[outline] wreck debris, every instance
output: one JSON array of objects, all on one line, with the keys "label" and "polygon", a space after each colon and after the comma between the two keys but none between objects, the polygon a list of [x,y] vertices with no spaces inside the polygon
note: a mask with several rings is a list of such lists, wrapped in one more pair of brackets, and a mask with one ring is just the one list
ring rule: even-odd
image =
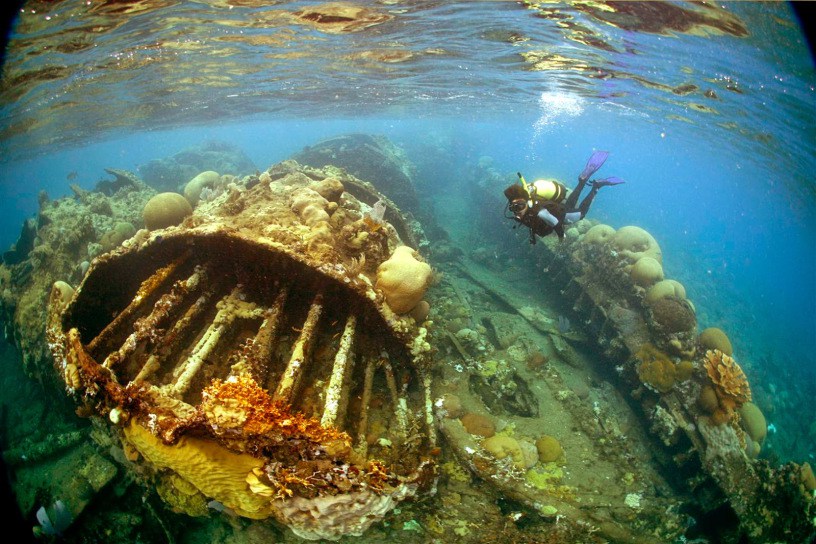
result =
[{"label": "wreck debris", "polygon": [[[659,248],[648,233],[636,227],[623,227],[617,231],[605,225],[595,225],[577,236],[573,242],[560,246],[547,239],[543,245],[551,268],[550,279],[579,314],[591,316],[587,322],[609,364],[614,365],[621,380],[620,388],[627,389],[650,421],[653,432],[666,449],[662,454],[674,461],[673,475],[699,498],[703,512],[731,510],[734,524],[727,529],[736,540],[741,534],[751,542],[762,542],[781,534],[789,535],[791,519],[797,519],[798,532],[807,525],[803,520],[811,519],[816,502],[805,493],[796,493],[792,488],[801,487],[801,483],[790,480],[793,462],[773,470],[766,462],[755,460],[760,445],[747,434],[736,409],[752,399],[748,379],[734,359],[719,349],[707,349],[714,343],[731,351],[731,343],[720,330],[714,340],[710,329],[699,335],[693,306],[680,282],[655,276],[652,282],[644,282],[632,277],[631,270],[641,260],[661,255]],[[634,232],[644,241],[624,247],[619,243],[624,234],[632,241]],[[775,502],[768,497],[776,493],[779,497],[795,495]]]},{"label": "wreck debris", "polygon": [[[336,539],[348,534],[359,535],[401,501],[432,489],[436,471],[429,453],[436,445],[428,372],[430,349],[414,319],[396,315],[373,286],[377,268],[402,242],[389,223],[371,232],[362,218],[369,208],[348,193],[334,194],[331,202],[319,193],[348,181],[349,175],[324,173],[289,162],[264,172],[250,189],[235,183],[211,202],[202,202],[181,225],[160,230],[96,259],[73,296],[53,295],[47,337],[58,370],[70,395],[118,428],[120,437],[160,479],[171,473],[199,493],[250,519],[276,518],[304,539]],[[359,245],[343,243],[343,237],[362,232]]]}]

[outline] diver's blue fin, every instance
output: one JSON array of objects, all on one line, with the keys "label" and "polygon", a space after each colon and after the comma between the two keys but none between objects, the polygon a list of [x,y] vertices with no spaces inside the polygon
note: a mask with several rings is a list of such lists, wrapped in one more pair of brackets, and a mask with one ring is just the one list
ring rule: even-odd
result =
[{"label": "diver's blue fin", "polygon": [[626,182],[618,177],[612,176],[607,178],[598,180],[594,180],[591,182],[592,186],[598,188],[608,186],[612,186],[622,184]]},{"label": "diver's blue fin", "polygon": [[579,176],[579,182],[584,182],[601,167],[609,156],[609,152],[605,151],[595,151],[590,158],[581,174]]}]

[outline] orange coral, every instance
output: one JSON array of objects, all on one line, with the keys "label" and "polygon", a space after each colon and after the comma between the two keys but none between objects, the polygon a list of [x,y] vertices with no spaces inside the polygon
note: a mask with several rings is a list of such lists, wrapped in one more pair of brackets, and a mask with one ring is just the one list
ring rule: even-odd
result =
[{"label": "orange coral", "polygon": [[288,406],[273,400],[268,393],[249,378],[243,377],[226,381],[215,380],[204,391],[202,397],[202,408],[205,413],[217,413],[219,418],[218,425],[222,429],[240,425],[245,435],[263,435],[274,434],[289,438],[304,438],[320,443],[338,442],[343,443],[350,443],[350,438],[347,434],[332,427],[322,427],[318,419],[306,417],[302,414],[290,411]]},{"label": "orange coral", "polygon": [[391,487],[389,483],[389,477],[388,472],[384,465],[379,460],[370,460],[367,465],[367,475],[368,485],[370,489],[377,493],[383,493],[388,491]]},{"label": "orange coral", "polygon": [[706,351],[704,365],[708,375],[714,385],[720,407],[729,415],[734,410],[746,402],[751,401],[752,397],[748,381],[744,373],[735,360],[718,349]]},{"label": "orange coral", "polygon": [[292,488],[301,488],[297,495],[304,496],[308,496],[305,491],[314,488],[315,484],[310,480],[316,477],[322,477],[317,471],[308,477],[304,477],[298,474],[298,468],[278,466],[274,472],[274,476],[269,478],[270,482],[274,485],[275,491],[274,498],[279,499],[291,497],[295,493]]},{"label": "orange coral", "polygon": [[374,233],[380,230],[383,226],[382,222],[372,218],[368,215],[364,215],[362,220],[366,228],[370,233]]}]

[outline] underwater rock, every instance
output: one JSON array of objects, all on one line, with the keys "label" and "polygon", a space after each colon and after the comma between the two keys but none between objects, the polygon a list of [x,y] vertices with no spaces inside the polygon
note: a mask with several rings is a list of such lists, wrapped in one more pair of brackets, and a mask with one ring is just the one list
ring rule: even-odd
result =
[{"label": "underwater rock", "polygon": [[145,188],[145,183],[135,174],[125,170],[109,168],[105,168],[106,172],[114,176],[114,180],[100,180],[95,187],[94,192],[99,192],[107,196],[112,196],[119,190],[124,188],[130,190],[140,190]]},{"label": "underwater rock", "polygon": [[48,293],[54,283],[61,280],[74,285],[82,279],[81,262],[91,260],[102,251],[101,240],[121,223],[137,225],[142,223],[141,210],[155,192],[142,183],[131,180],[119,186],[111,197],[96,191],[81,191],[75,195],[49,201],[40,208],[37,220],[36,245],[21,262],[12,265],[4,263],[0,268],[0,277],[8,276],[11,280],[3,286],[4,292],[0,302],[0,311],[9,339],[15,343],[22,353],[25,374],[46,383],[54,379],[49,351],[46,345],[45,330]]},{"label": "underwater rock", "polygon": [[2,452],[3,460],[10,465],[25,464],[29,463],[33,464],[58,453],[64,450],[75,446],[86,438],[86,433],[79,431],[66,432],[68,433],[49,434],[39,441],[33,441],[29,439],[24,440],[14,448]]},{"label": "underwater rock", "polygon": [[[371,210],[348,193],[331,205],[315,191],[331,176],[343,185],[355,183],[351,176],[305,168],[291,161],[265,171],[251,188],[234,183],[221,198],[201,203],[181,226],[150,232],[145,238],[96,259],[71,300],[53,296],[47,334],[57,370],[71,396],[120,437],[124,445],[138,452],[141,471],[176,475],[205,497],[248,519],[276,519],[302,538],[334,540],[363,532],[402,501],[432,490],[436,478],[432,452],[436,444],[428,371],[430,347],[426,330],[410,319],[397,316],[374,285],[376,271],[393,249],[405,246],[390,223],[368,231],[366,242],[348,253],[341,241],[348,229],[369,229],[360,219]],[[201,514],[201,502],[185,503],[158,475],[155,484],[178,510]],[[307,206],[333,210],[330,222],[306,212]],[[371,443],[366,439],[377,422],[378,439]],[[318,195],[303,206],[293,204],[309,194]]]},{"label": "underwater rock", "polygon": [[470,375],[470,388],[484,403],[493,413],[500,414],[508,413],[529,418],[538,417],[539,409],[537,401],[526,381],[516,373],[511,370],[487,376],[476,374]]},{"label": "underwater rock", "polygon": [[402,150],[396,146],[387,137],[365,134],[351,134],[332,138],[308,147],[295,154],[292,158],[300,163],[319,168],[329,165],[339,166],[354,176],[369,181],[402,208],[415,213],[419,210],[419,202],[412,179],[413,169]]},{"label": "underwater rock", "polygon": [[160,192],[173,191],[183,191],[184,185],[200,173],[206,171],[212,171],[232,174],[238,176],[249,174],[258,170],[253,162],[243,151],[229,143],[214,141],[210,141],[197,146],[186,148],[172,156],[162,159],[153,159],[146,164],[138,166],[138,172],[146,183]]},{"label": "underwater rock", "polygon": [[[299,163],[318,168],[333,167],[369,182],[385,195],[405,214],[411,214],[403,218],[414,229],[422,228],[424,238],[430,238],[435,242],[428,247],[436,260],[442,260],[447,256],[461,253],[461,248],[447,243],[448,234],[440,224],[426,201],[422,202],[417,191],[416,166],[408,159],[405,151],[385,136],[365,134],[349,134],[331,138],[305,148],[291,157]],[[390,215],[390,203],[386,208],[385,218],[397,228],[398,225]],[[374,204],[355,192],[356,197],[370,206]],[[401,231],[400,236],[412,247],[418,247],[408,241]],[[433,197],[429,190],[424,196],[428,198]]]},{"label": "underwater rock", "polygon": [[112,483],[119,473],[117,466],[96,450],[91,443],[85,442],[68,449],[59,456],[43,459],[35,466],[23,466],[16,472],[17,478],[15,488],[22,511],[33,512],[42,505],[43,497],[50,497],[49,501],[58,499],[63,501],[72,519],[76,520],[92,505],[95,497]]},{"label": "underwater rock", "polygon": [[14,265],[19,264],[28,258],[28,256],[34,247],[37,234],[37,223],[33,218],[28,218],[23,223],[22,229],[17,241],[11,249],[3,253],[3,263],[7,265]]}]

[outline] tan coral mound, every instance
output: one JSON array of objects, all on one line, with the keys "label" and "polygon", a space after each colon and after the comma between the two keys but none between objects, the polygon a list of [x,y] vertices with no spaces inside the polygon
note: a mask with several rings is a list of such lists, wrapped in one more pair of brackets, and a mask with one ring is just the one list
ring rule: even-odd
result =
[{"label": "tan coral mound", "polygon": [[639,259],[646,256],[654,258],[658,263],[662,264],[662,253],[658,243],[650,233],[639,227],[635,226],[624,226],[615,232],[611,238],[611,243],[628,262],[633,264]]},{"label": "tan coral mound", "polygon": [[644,256],[635,263],[630,272],[630,277],[635,284],[645,288],[647,288],[664,279],[664,272],[661,264],[654,257]]},{"label": "tan coral mound", "polygon": [[184,188],[184,196],[193,208],[199,203],[202,192],[205,188],[215,189],[221,180],[221,176],[216,171],[205,171],[198,174],[187,183]]},{"label": "tan coral mound", "polygon": [[739,409],[742,426],[751,439],[759,444],[763,443],[767,434],[767,422],[761,410],[752,402],[745,402]]},{"label": "tan coral mound", "polygon": [[733,356],[733,347],[728,337],[724,331],[716,327],[709,327],[701,332],[699,338],[700,345],[705,349],[718,349],[729,356]]},{"label": "tan coral mound", "polygon": [[615,233],[615,229],[609,225],[599,224],[590,228],[585,234],[581,240],[584,243],[598,244],[605,243],[610,240]]},{"label": "tan coral mound", "polygon": [[192,214],[192,208],[188,201],[181,194],[170,192],[166,192],[157,194],[148,201],[143,210],[143,220],[147,229],[152,230],[162,229],[168,227],[178,225],[188,216]]},{"label": "tan coral mound", "polygon": [[746,376],[734,359],[717,349],[705,352],[704,365],[707,373],[714,385],[720,406],[728,416],[735,409],[752,400],[751,390]]},{"label": "tan coral mound", "polygon": [[662,298],[670,297],[674,297],[682,299],[686,299],[686,291],[682,284],[673,279],[664,279],[656,283],[646,292],[645,299],[646,303],[652,303]]},{"label": "tan coral mound", "polygon": [[563,456],[563,448],[557,438],[550,435],[542,435],[536,442],[537,451],[539,455],[539,460],[543,463],[555,462]]}]

